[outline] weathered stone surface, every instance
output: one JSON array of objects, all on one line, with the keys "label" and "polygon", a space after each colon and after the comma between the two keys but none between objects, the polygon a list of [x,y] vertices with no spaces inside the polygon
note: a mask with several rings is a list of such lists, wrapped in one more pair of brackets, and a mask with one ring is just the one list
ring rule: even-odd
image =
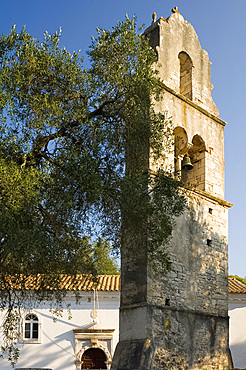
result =
[{"label": "weathered stone surface", "polygon": [[141,369],[146,370],[151,369],[154,353],[154,349],[150,339],[146,338],[146,339],[122,341],[119,342],[116,348],[114,359],[114,363],[112,364],[111,369],[124,370],[128,369],[135,370]]},{"label": "weathered stone surface", "polygon": [[[171,261],[171,270],[165,276],[156,276],[146,255],[142,255],[134,246],[122,255],[122,290],[120,316],[120,339],[112,364],[111,370],[158,370],[167,369],[184,370],[188,369],[197,370],[226,370],[231,368],[228,341],[228,321],[227,308],[228,280],[227,261],[228,209],[231,205],[224,201],[224,130],[225,122],[218,118],[218,111],[211,97],[210,64],[207,52],[202,49],[193,27],[180,15],[180,14],[175,13],[166,20],[162,18],[152,24],[145,32],[157,52],[160,65],[160,76],[163,82],[164,96],[162,101],[156,103],[156,111],[167,112],[172,118],[175,137],[174,145],[165,165],[179,172],[179,175],[190,190],[186,192],[188,207],[184,214],[179,217],[169,245],[163,246],[167,251]],[[191,171],[181,167],[185,155],[189,157],[193,166]],[[160,165],[150,160],[151,169],[155,170]]]},{"label": "weathered stone surface", "polygon": [[165,84],[175,91],[180,93],[180,61],[179,54],[183,52],[189,56],[192,62],[192,100],[200,106],[217,116],[220,114],[211,97],[211,91],[213,87],[210,80],[210,64],[208,53],[202,49],[197,35],[194,29],[190,23],[184,20],[183,16],[177,13],[173,14],[166,20],[162,17],[150,26],[144,33],[149,37],[151,45],[156,48],[158,55],[158,62],[161,64],[160,73],[161,78]]}]

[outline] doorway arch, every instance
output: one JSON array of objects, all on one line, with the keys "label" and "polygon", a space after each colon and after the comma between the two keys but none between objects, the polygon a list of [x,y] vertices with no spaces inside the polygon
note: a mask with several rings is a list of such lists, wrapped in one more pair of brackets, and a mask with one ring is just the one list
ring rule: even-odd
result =
[{"label": "doorway arch", "polygon": [[107,364],[106,366],[107,360],[107,358],[105,353],[102,349],[98,348],[88,348],[83,354],[81,360],[82,364],[81,365],[81,369],[107,369]]}]

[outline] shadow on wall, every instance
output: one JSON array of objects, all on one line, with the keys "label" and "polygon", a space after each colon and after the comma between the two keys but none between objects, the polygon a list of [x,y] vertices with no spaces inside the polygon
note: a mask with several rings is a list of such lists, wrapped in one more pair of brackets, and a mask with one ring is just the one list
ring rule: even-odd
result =
[{"label": "shadow on wall", "polygon": [[[227,214],[223,207],[191,191],[189,198],[190,208],[177,219],[177,224],[173,234],[173,238],[167,248],[171,263],[171,271],[157,280],[153,273],[151,291],[153,293],[152,302],[160,306],[165,306],[161,315],[158,309],[154,313],[153,335],[158,349],[155,355],[155,364],[151,369],[183,369],[196,368],[209,370],[215,368],[230,369],[230,363],[228,343],[228,303],[227,240],[226,236]],[[164,332],[157,329],[162,327],[166,328]]]},{"label": "shadow on wall", "polygon": [[230,345],[230,349],[231,349],[233,363],[235,367],[235,370],[238,369],[246,369],[246,355],[245,351],[246,345],[246,341],[238,343],[237,343]]},{"label": "shadow on wall", "polygon": [[[49,342],[45,344],[42,344],[42,352],[38,344],[25,344],[21,350],[21,355],[17,366],[21,369],[27,369],[23,366],[29,365],[33,369],[49,369],[49,368],[53,369],[55,365],[55,369],[63,370],[72,369],[74,366],[74,352],[73,348],[70,343],[68,344],[68,335],[66,338],[66,342],[64,342],[63,335],[58,336],[56,340],[52,340],[49,336],[45,335],[48,338]],[[32,346],[32,348],[29,347]]]},{"label": "shadow on wall", "polygon": [[246,344],[246,303],[239,302],[241,303],[229,303],[230,328],[230,349],[231,349],[234,366],[237,368],[246,369],[246,350],[245,352]]}]

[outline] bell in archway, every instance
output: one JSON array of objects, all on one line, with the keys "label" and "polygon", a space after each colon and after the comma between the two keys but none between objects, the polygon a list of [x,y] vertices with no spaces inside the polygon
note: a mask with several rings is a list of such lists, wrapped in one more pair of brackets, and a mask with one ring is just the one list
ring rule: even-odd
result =
[{"label": "bell in archway", "polygon": [[182,162],[182,169],[185,169],[190,170],[194,167],[193,166],[191,162],[190,157],[187,155],[185,155]]}]

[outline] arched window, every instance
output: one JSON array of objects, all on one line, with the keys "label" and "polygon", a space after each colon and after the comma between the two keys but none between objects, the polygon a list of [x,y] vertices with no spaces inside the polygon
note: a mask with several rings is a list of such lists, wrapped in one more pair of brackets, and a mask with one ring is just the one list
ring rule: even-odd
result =
[{"label": "arched window", "polygon": [[175,176],[178,180],[181,177],[182,161],[185,154],[188,150],[187,148],[188,142],[188,137],[186,132],[182,127],[178,126],[174,128],[174,160]]},{"label": "arched window", "polygon": [[184,52],[180,52],[178,56],[180,61],[180,94],[189,99],[192,100],[192,61],[188,54]]},{"label": "arched window", "polygon": [[186,155],[190,160],[192,168],[186,168],[182,169],[182,180],[184,184],[188,185],[193,186],[201,190],[205,190],[205,171],[206,147],[205,143],[203,139],[200,135],[194,135],[192,141],[191,145],[188,149]]},{"label": "arched window", "polygon": [[39,338],[39,321],[36,315],[32,314],[30,314],[25,317],[24,326],[24,339],[31,340],[38,340]]},{"label": "arched window", "polygon": [[81,369],[107,369],[106,361],[107,361],[104,351],[98,348],[90,348],[84,352],[82,356],[82,362]]}]

